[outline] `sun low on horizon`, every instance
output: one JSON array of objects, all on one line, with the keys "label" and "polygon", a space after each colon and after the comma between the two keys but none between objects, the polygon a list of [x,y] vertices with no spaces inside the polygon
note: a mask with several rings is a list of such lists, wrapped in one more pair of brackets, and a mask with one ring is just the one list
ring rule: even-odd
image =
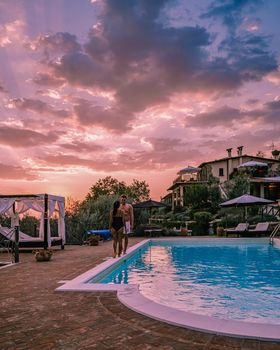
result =
[{"label": "sun low on horizon", "polygon": [[242,145],[246,154],[255,155],[259,152],[269,158],[273,148],[280,149],[280,29],[279,21],[280,1],[274,0],[189,0],[27,0],[0,0],[0,180],[0,194],[49,193],[82,199],[98,179],[111,176],[129,184],[135,179],[144,180],[149,184],[152,198],[158,199],[165,194],[179,170],[187,166],[198,166],[203,162],[226,157],[226,149]]}]

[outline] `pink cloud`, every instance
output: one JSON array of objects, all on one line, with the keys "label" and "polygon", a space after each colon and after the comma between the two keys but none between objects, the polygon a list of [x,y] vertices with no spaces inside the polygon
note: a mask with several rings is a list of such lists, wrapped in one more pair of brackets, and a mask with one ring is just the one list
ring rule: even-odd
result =
[{"label": "pink cloud", "polygon": [[73,109],[81,125],[90,126],[98,126],[115,133],[125,133],[131,129],[130,123],[134,117],[132,113],[127,110],[116,107],[104,107],[92,104],[90,101],[82,99],[78,99],[74,105]]},{"label": "pink cloud", "polygon": [[20,110],[36,112],[37,113],[46,114],[50,114],[60,118],[66,118],[70,116],[72,114],[68,111],[63,109],[56,109],[51,105],[38,99],[23,98],[13,99],[9,101],[9,104]]},{"label": "pink cloud", "polygon": [[59,146],[65,149],[71,150],[79,153],[86,152],[93,152],[100,151],[104,150],[104,147],[100,145],[93,142],[88,142],[74,141],[72,142],[59,144]]},{"label": "pink cloud", "polygon": [[7,91],[4,87],[2,83],[0,81],[0,93],[7,93]]},{"label": "pink cloud", "polygon": [[24,148],[35,147],[46,144],[50,144],[53,142],[58,140],[59,136],[56,132],[48,132],[47,134],[43,134],[32,130],[12,127],[6,126],[0,126],[0,144],[9,146],[14,147]]},{"label": "pink cloud", "polygon": [[13,179],[18,180],[26,180],[31,181],[39,179],[38,175],[31,169],[27,169],[20,167],[22,166],[17,166],[0,163],[0,178],[9,180]]},{"label": "pink cloud", "polygon": [[54,34],[40,34],[35,40],[31,41],[25,43],[25,47],[33,51],[42,51],[48,60],[52,54],[62,53],[75,52],[81,50],[81,45],[77,41],[77,37],[74,35],[67,32],[58,32]]},{"label": "pink cloud", "polygon": [[37,73],[35,77],[31,80],[36,84],[41,86],[54,87],[58,87],[63,85],[65,81],[64,79],[55,78],[55,77],[50,74],[40,72],[42,73]]}]

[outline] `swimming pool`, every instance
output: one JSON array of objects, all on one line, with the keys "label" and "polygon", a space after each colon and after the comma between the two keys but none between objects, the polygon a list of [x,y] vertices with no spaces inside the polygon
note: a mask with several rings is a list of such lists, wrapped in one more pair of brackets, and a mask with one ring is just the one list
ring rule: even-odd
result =
[{"label": "swimming pool", "polygon": [[[139,284],[139,290],[146,297],[158,303],[182,310],[204,315],[226,319],[244,320],[254,322],[262,322],[280,325],[280,251],[267,243],[267,239],[257,240],[230,241],[225,240],[217,245],[210,241],[199,240],[193,241],[170,241],[164,242],[156,241],[152,242],[143,249],[98,281],[98,283],[129,284]],[[95,278],[88,282],[96,282]]]},{"label": "swimming pool", "polygon": [[268,244],[268,239],[206,239],[189,238],[173,240],[147,240],[133,247],[128,255],[118,259],[108,261],[59,288],[61,290],[82,290],[91,291],[98,290],[117,291],[119,299],[126,305],[136,311],[163,321],[185,327],[223,334],[256,338],[280,340],[280,249]]}]

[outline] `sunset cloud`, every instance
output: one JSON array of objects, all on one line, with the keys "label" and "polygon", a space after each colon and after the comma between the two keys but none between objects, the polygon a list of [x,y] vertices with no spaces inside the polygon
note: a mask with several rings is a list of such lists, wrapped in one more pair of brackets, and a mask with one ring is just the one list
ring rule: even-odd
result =
[{"label": "sunset cloud", "polygon": [[36,113],[45,114],[51,114],[57,117],[62,118],[66,118],[70,116],[70,112],[66,110],[62,109],[57,110],[51,105],[38,99],[20,98],[22,99],[13,99],[9,101],[9,105],[20,110],[36,112]]},{"label": "sunset cloud", "polygon": [[247,0],[238,1],[234,0],[228,0],[227,2],[223,2],[219,0],[213,0],[210,4],[208,9],[200,16],[203,18],[213,18],[220,19],[226,27],[228,27],[230,31],[235,31],[237,27],[242,21],[245,15],[251,12],[252,13],[259,6],[263,4],[263,0],[253,0],[255,1]]},{"label": "sunset cloud", "polygon": [[253,120],[258,123],[263,123],[268,126],[272,126],[279,120],[280,110],[280,100],[273,100],[275,101],[266,102],[260,109],[259,107],[248,110],[244,110],[227,106],[223,106],[217,109],[208,112],[200,113],[194,116],[188,116],[186,119],[186,126],[192,125],[197,126],[201,126],[206,125],[215,127],[216,126],[230,126],[230,127],[234,126],[239,127],[240,123],[248,121]]},{"label": "sunset cloud", "polygon": [[76,115],[79,121],[82,125],[89,126],[98,126],[115,133],[123,133],[130,130],[129,122],[133,119],[133,115],[128,111],[124,109],[118,108],[114,108],[107,107],[107,108],[93,104],[89,101],[81,99],[79,99],[73,108]]},{"label": "sunset cloud", "polygon": [[32,171],[33,170],[23,168],[19,166],[15,166],[13,165],[0,163],[0,178],[6,180],[26,180],[31,181],[36,180],[39,178],[37,174]]},{"label": "sunset cloud", "polygon": [[0,47],[4,48],[5,47],[14,43],[14,41],[18,41],[20,37],[24,25],[23,21],[19,20],[15,20],[15,21],[5,23],[5,24],[0,25]]},{"label": "sunset cloud", "polygon": [[33,51],[42,51],[44,54],[46,59],[50,59],[53,54],[69,53],[79,51],[81,50],[81,46],[77,41],[77,37],[74,35],[67,32],[58,32],[54,34],[42,34],[37,37],[35,41],[28,42],[25,43],[25,47]]},{"label": "sunset cloud", "polygon": [[32,130],[27,129],[23,129],[6,126],[0,126],[0,144],[18,148],[18,147],[23,148],[36,147],[42,145],[51,143],[58,140],[60,138],[56,132],[48,132],[46,135]]},{"label": "sunset cloud", "polygon": [[[149,5],[145,2],[140,2],[140,7],[133,3],[120,2],[117,6],[114,1],[104,1],[98,24],[91,29],[88,40],[83,47],[78,42],[76,36],[66,33],[58,33],[37,38],[35,48],[43,48],[49,52],[62,54],[58,60],[53,59],[45,63],[52,72],[50,76],[41,76],[57,82],[67,81],[69,84],[92,89],[102,89],[113,92],[116,102],[110,106],[117,115],[120,109],[127,109],[133,113],[142,111],[152,106],[160,105],[169,102],[171,96],[182,92],[192,94],[200,92],[210,95],[216,94],[222,95],[227,91],[235,90],[248,81],[260,80],[266,75],[277,69],[276,58],[268,49],[268,37],[247,32],[243,35],[228,35],[220,44],[227,56],[211,56],[207,50],[213,43],[213,38],[206,28],[198,26],[186,26],[177,28],[164,26],[158,19],[165,6],[173,1],[159,1]],[[217,5],[203,15],[209,18],[217,16],[222,17],[227,25],[236,27],[238,21],[233,14],[239,14],[246,8],[252,8],[247,1],[240,4],[233,2],[223,6]],[[231,16],[226,14],[230,10]]]},{"label": "sunset cloud", "polygon": [[100,145],[93,142],[86,142],[72,141],[74,142],[59,144],[59,146],[65,149],[74,151],[79,153],[84,152],[92,152],[101,151],[105,148],[104,147]]},{"label": "sunset cloud", "polygon": [[266,79],[270,82],[276,85],[280,85],[280,70],[279,67],[277,71],[274,71],[270,73],[266,76]]},{"label": "sunset cloud", "polygon": [[137,0],[133,1],[105,0],[99,1],[79,0],[67,0],[67,8],[62,1],[14,0],[0,3],[1,22],[0,29],[0,59],[2,67],[0,81],[0,144],[3,150],[0,162],[4,168],[10,159],[16,175],[6,169],[4,182],[15,177],[25,182],[44,181],[44,186],[49,186],[52,181],[59,184],[56,189],[71,195],[77,181],[86,193],[90,183],[107,174],[125,179],[137,177],[151,181],[151,189],[156,188],[156,196],[163,195],[179,168],[189,165],[194,165],[225,155],[225,149],[243,144],[245,152],[253,154],[262,149],[269,157],[270,143],[280,148],[279,112],[279,69],[280,55],[277,29],[280,4],[275,0],[212,1],[192,0]]},{"label": "sunset cloud", "polygon": [[63,85],[64,83],[64,79],[60,79],[56,78],[50,74],[44,73],[37,73],[33,80],[32,81],[36,84],[41,86],[52,87],[58,87]]},{"label": "sunset cloud", "polygon": [[0,93],[7,93],[7,91],[1,83],[0,81]]}]

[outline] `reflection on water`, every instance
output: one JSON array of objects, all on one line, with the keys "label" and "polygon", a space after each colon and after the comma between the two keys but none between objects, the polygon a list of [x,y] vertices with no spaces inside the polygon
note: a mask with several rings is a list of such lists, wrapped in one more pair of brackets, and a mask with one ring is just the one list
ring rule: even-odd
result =
[{"label": "reflection on water", "polygon": [[159,303],[183,310],[216,317],[269,323],[280,324],[280,251],[266,243],[253,244],[213,246],[213,244],[203,245],[168,245],[164,244],[153,245],[129,260],[103,279],[100,283],[131,284],[140,284],[140,291],[147,297]]}]

